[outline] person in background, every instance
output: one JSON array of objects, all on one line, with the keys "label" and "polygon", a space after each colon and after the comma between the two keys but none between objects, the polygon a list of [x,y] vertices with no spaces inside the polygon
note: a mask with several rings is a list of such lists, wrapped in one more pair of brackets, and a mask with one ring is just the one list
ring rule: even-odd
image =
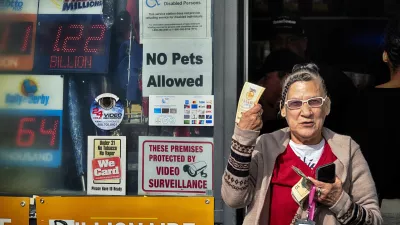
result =
[{"label": "person in background", "polygon": [[345,123],[345,118],[347,117],[346,110],[349,106],[351,102],[349,97],[356,96],[357,90],[351,79],[343,72],[333,67],[315,60],[311,60],[307,53],[308,45],[308,40],[306,31],[304,28],[302,20],[298,18],[289,16],[278,16],[280,17],[273,18],[271,24],[271,34],[269,39],[271,52],[284,49],[288,49],[300,57],[307,62],[313,62],[318,64],[320,69],[319,73],[325,81],[327,89],[330,94],[330,98],[332,102],[332,112],[326,121],[326,125],[336,132],[348,134],[347,127]]},{"label": "person in background", "polygon": [[303,21],[298,18],[289,16],[278,16],[280,17],[273,18],[271,24],[271,34],[269,39],[271,52],[276,50],[287,49],[292,51],[292,52],[305,59],[307,58],[308,39],[303,25]]},{"label": "person in background", "polygon": [[[263,125],[261,117],[262,109],[259,104],[244,113],[239,123],[235,125],[230,155],[222,180],[221,194],[225,203],[232,208],[241,208],[248,207],[243,225],[284,225],[293,224],[299,220],[307,218],[307,203],[300,206],[291,195],[292,187],[302,178],[292,169],[292,165],[300,169],[316,187],[317,192],[316,199],[319,203],[314,219],[315,223],[327,225],[343,224],[378,225],[382,224],[382,218],[379,208],[375,186],[367,164],[357,143],[353,141],[351,137],[338,134],[323,126],[325,119],[331,110],[330,99],[322,77],[318,74],[316,64],[295,66],[292,73],[285,78],[282,87],[280,108],[282,117],[286,119],[288,126],[277,131],[259,136],[259,131]],[[318,167],[334,162],[336,166],[336,179],[334,183],[324,183],[315,179],[315,172]]]},{"label": "person in background", "polygon": [[390,81],[375,87],[380,88],[400,88],[400,30],[400,17],[397,16],[391,19],[388,24],[385,33],[384,50],[382,55],[382,59],[384,63],[388,66],[390,73]]},{"label": "person in background", "polygon": [[282,80],[287,74],[291,73],[293,66],[297,64],[301,64],[306,61],[291,51],[286,49],[284,49],[275,51],[268,55],[264,62],[260,71],[261,79],[257,77],[258,81],[257,84],[266,88],[259,102],[262,106],[263,110],[263,121],[264,125],[260,133],[261,134],[268,133],[287,126],[286,121],[278,115],[279,109],[279,105],[281,94],[281,88]]},{"label": "person in background", "polygon": [[398,103],[400,100],[400,16],[395,16],[388,21],[384,36],[384,49],[382,55],[382,60],[389,68],[391,79],[387,82],[376,86],[375,88],[367,89],[359,94],[353,102],[353,106],[351,110],[352,116],[349,116],[348,121],[351,135],[360,145],[367,161],[370,166],[372,174],[375,180],[380,201],[384,199],[400,199],[400,195],[398,183],[400,176],[398,165],[398,161],[400,157],[400,153],[397,140],[400,136],[400,121]]}]

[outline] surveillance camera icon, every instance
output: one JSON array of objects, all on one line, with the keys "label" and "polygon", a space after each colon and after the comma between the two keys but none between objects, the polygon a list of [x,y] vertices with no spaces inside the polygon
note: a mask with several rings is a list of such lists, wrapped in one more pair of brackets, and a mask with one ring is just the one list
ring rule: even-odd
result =
[{"label": "surveillance camera icon", "polygon": [[183,166],[183,171],[188,173],[189,176],[194,177],[196,177],[200,172],[201,177],[205,178],[207,177],[207,173],[205,173],[205,168],[206,170],[207,166],[206,162],[202,161],[201,161],[190,164],[187,164]]},{"label": "surveillance camera icon", "polygon": [[119,99],[116,95],[109,93],[105,93],[96,97],[95,101],[99,104],[101,108],[108,110],[111,109],[115,107],[116,103]]},{"label": "surveillance camera icon", "polygon": [[54,220],[54,225],[59,225],[59,224],[63,225],[67,225],[69,224],[65,221],[61,220]]}]

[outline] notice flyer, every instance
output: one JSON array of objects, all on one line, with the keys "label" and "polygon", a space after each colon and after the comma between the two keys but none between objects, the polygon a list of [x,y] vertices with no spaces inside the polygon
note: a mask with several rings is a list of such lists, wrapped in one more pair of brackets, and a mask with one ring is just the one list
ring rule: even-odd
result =
[{"label": "notice flyer", "polygon": [[143,96],[146,97],[150,95],[210,95],[212,92],[212,39],[171,39],[167,40],[157,39],[144,41],[143,50],[143,63],[142,80]]},{"label": "notice flyer", "polygon": [[87,192],[88,195],[126,195],[126,136],[88,136],[88,145]]},{"label": "notice flyer", "polygon": [[207,38],[211,37],[211,0],[187,0],[183,1],[159,0],[139,0],[140,29],[140,40],[155,38],[166,38],[164,39],[173,38]]},{"label": "notice flyer", "polygon": [[151,95],[149,98],[149,125],[152,126],[214,126],[214,95],[170,95]]},{"label": "notice flyer", "polygon": [[138,191],[138,195],[181,195],[185,196],[202,195],[209,195],[213,189],[213,160],[214,146],[212,138],[165,137],[139,136],[139,158]]}]

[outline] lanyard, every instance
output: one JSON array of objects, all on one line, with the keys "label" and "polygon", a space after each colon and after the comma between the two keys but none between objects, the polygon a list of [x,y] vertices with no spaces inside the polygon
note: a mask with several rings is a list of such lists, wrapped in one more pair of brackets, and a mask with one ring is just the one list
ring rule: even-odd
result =
[{"label": "lanyard", "polygon": [[311,190],[309,194],[308,209],[308,220],[309,220],[313,221],[314,219],[315,207],[316,204],[314,199],[316,190],[316,188],[313,184]]}]

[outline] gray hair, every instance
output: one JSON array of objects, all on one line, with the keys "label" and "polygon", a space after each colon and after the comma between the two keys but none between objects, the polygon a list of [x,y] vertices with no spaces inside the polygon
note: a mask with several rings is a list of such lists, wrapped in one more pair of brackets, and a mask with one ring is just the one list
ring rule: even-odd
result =
[{"label": "gray hair", "polygon": [[327,89],[324,82],[323,78],[319,75],[319,70],[318,66],[312,63],[308,63],[310,64],[299,64],[294,66],[291,74],[288,75],[283,82],[282,88],[281,103],[281,108],[285,105],[283,104],[286,100],[288,91],[291,85],[299,81],[311,81],[315,80],[319,81],[321,87],[324,93],[324,95],[327,95]]}]

